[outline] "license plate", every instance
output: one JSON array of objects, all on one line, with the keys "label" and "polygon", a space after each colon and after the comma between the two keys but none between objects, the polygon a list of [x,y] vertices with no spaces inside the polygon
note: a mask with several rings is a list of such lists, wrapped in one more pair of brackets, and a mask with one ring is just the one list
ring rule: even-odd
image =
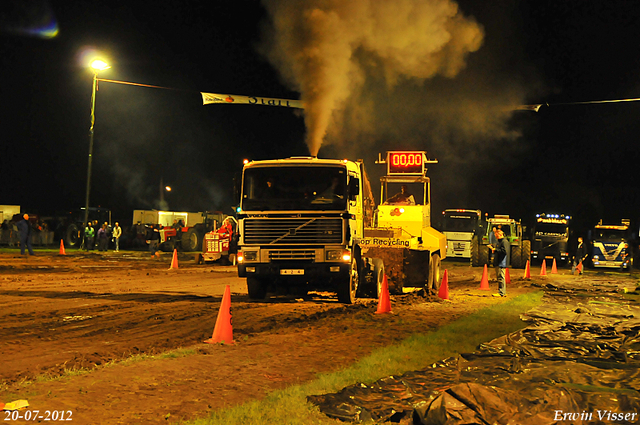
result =
[{"label": "license plate", "polygon": [[280,270],[280,272],[281,275],[304,275],[304,269],[284,269]]},{"label": "license plate", "polygon": [[605,262],[605,265],[608,266],[618,266],[618,264],[614,262]]}]

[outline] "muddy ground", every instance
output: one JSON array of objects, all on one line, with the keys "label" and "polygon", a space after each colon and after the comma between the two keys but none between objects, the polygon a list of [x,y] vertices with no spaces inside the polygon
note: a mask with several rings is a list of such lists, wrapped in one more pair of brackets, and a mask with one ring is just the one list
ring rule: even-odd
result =
[{"label": "muddy ground", "polygon": [[[244,281],[238,277],[234,266],[198,265],[191,256],[180,256],[178,269],[170,270],[171,254],[155,260],[140,252],[99,253],[69,252],[64,256],[53,253],[38,253],[33,258],[6,251],[0,254],[0,403],[26,398],[34,411],[71,410],[75,424],[159,424],[205,416],[208,411],[261,398],[270,391],[311,380],[319,373],[340,370],[379,347],[396,343],[410,335],[429,331],[485,306],[506,301],[492,296],[498,284],[491,282],[491,291],[479,290],[482,269],[459,263],[443,262],[449,277],[450,301],[412,295],[392,296],[392,314],[376,315],[377,300],[363,300],[349,306],[341,305],[331,293],[312,293],[305,299],[282,296],[272,297],[268,302],[249,302]],[[234,345],[213,345],[202,342],[212,336],[225,285],[230,285]],[[157,354],[179,348],[192,348],[196,355],[124,363],[119,361],[136,354]],[[522,280],[523,270],[512,270],[508,293],[513,296],[535,289],[530,283],[544,279],[534,275],[532,281]],[[60,377],[66,370],[89,369],[91,373],[42,380],[38,377]]]}]

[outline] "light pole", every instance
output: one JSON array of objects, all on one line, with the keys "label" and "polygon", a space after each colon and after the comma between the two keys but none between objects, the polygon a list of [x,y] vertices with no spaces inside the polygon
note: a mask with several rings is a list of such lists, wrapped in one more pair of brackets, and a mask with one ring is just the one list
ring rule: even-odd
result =
[{"label": "light pole", "polygon": [[90,143],[89,146],[87,180],[86,190],[85,207],[84,224],[88,224],[89,204],[91,181],[92,157],[94,134],[95,112],[95,102],[98,77],[98,71],[109,69],[109,65],[103,61],[99,60],[94,60],[90,65],[94,73],[91,104],[91,124],[89,134]]}]

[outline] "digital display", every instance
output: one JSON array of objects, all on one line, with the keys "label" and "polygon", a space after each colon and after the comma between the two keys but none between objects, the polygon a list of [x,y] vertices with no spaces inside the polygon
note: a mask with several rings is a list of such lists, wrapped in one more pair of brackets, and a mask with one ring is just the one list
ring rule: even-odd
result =
[{"label": "digital display", "polygon": [[420,175],[424,175],[424,152],[420,151],[405,151],[399,152],[389,152],[387,161],[388,169],[388,175],[409,174]]}]

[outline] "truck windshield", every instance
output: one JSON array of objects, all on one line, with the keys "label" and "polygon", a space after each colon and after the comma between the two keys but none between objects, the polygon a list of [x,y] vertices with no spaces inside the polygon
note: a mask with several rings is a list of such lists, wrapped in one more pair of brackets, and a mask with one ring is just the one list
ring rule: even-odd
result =
[{"label": "truck windshield", "polygon": [[477,228],[478,224],[478,215],[474,213],[467,214],[458,212],[454,213],[445,213],[443,220],[442,231],[470,232],[474,232]]},{"label": "truck windshield", "polygon": [[594,234],[594,239],[597,240],[616,242],[621,242],[625,240],[626,232],[625,230],[611,229],[595,229]]},{"label": "truck windshield", "polygon": [[535,234],[538,236],[568,236],[568,228],[566,224],[548,223],[536,223]]},{"label": "truck windshield", "polygon": [[320,211],[333,210],[346,210],[347,201],[346,192],[347,179],[345,168],[332,166],[302,166],[257,167],[245,169],[243,178],[242,209],[246,211],[279,211],[316,210]]}]

